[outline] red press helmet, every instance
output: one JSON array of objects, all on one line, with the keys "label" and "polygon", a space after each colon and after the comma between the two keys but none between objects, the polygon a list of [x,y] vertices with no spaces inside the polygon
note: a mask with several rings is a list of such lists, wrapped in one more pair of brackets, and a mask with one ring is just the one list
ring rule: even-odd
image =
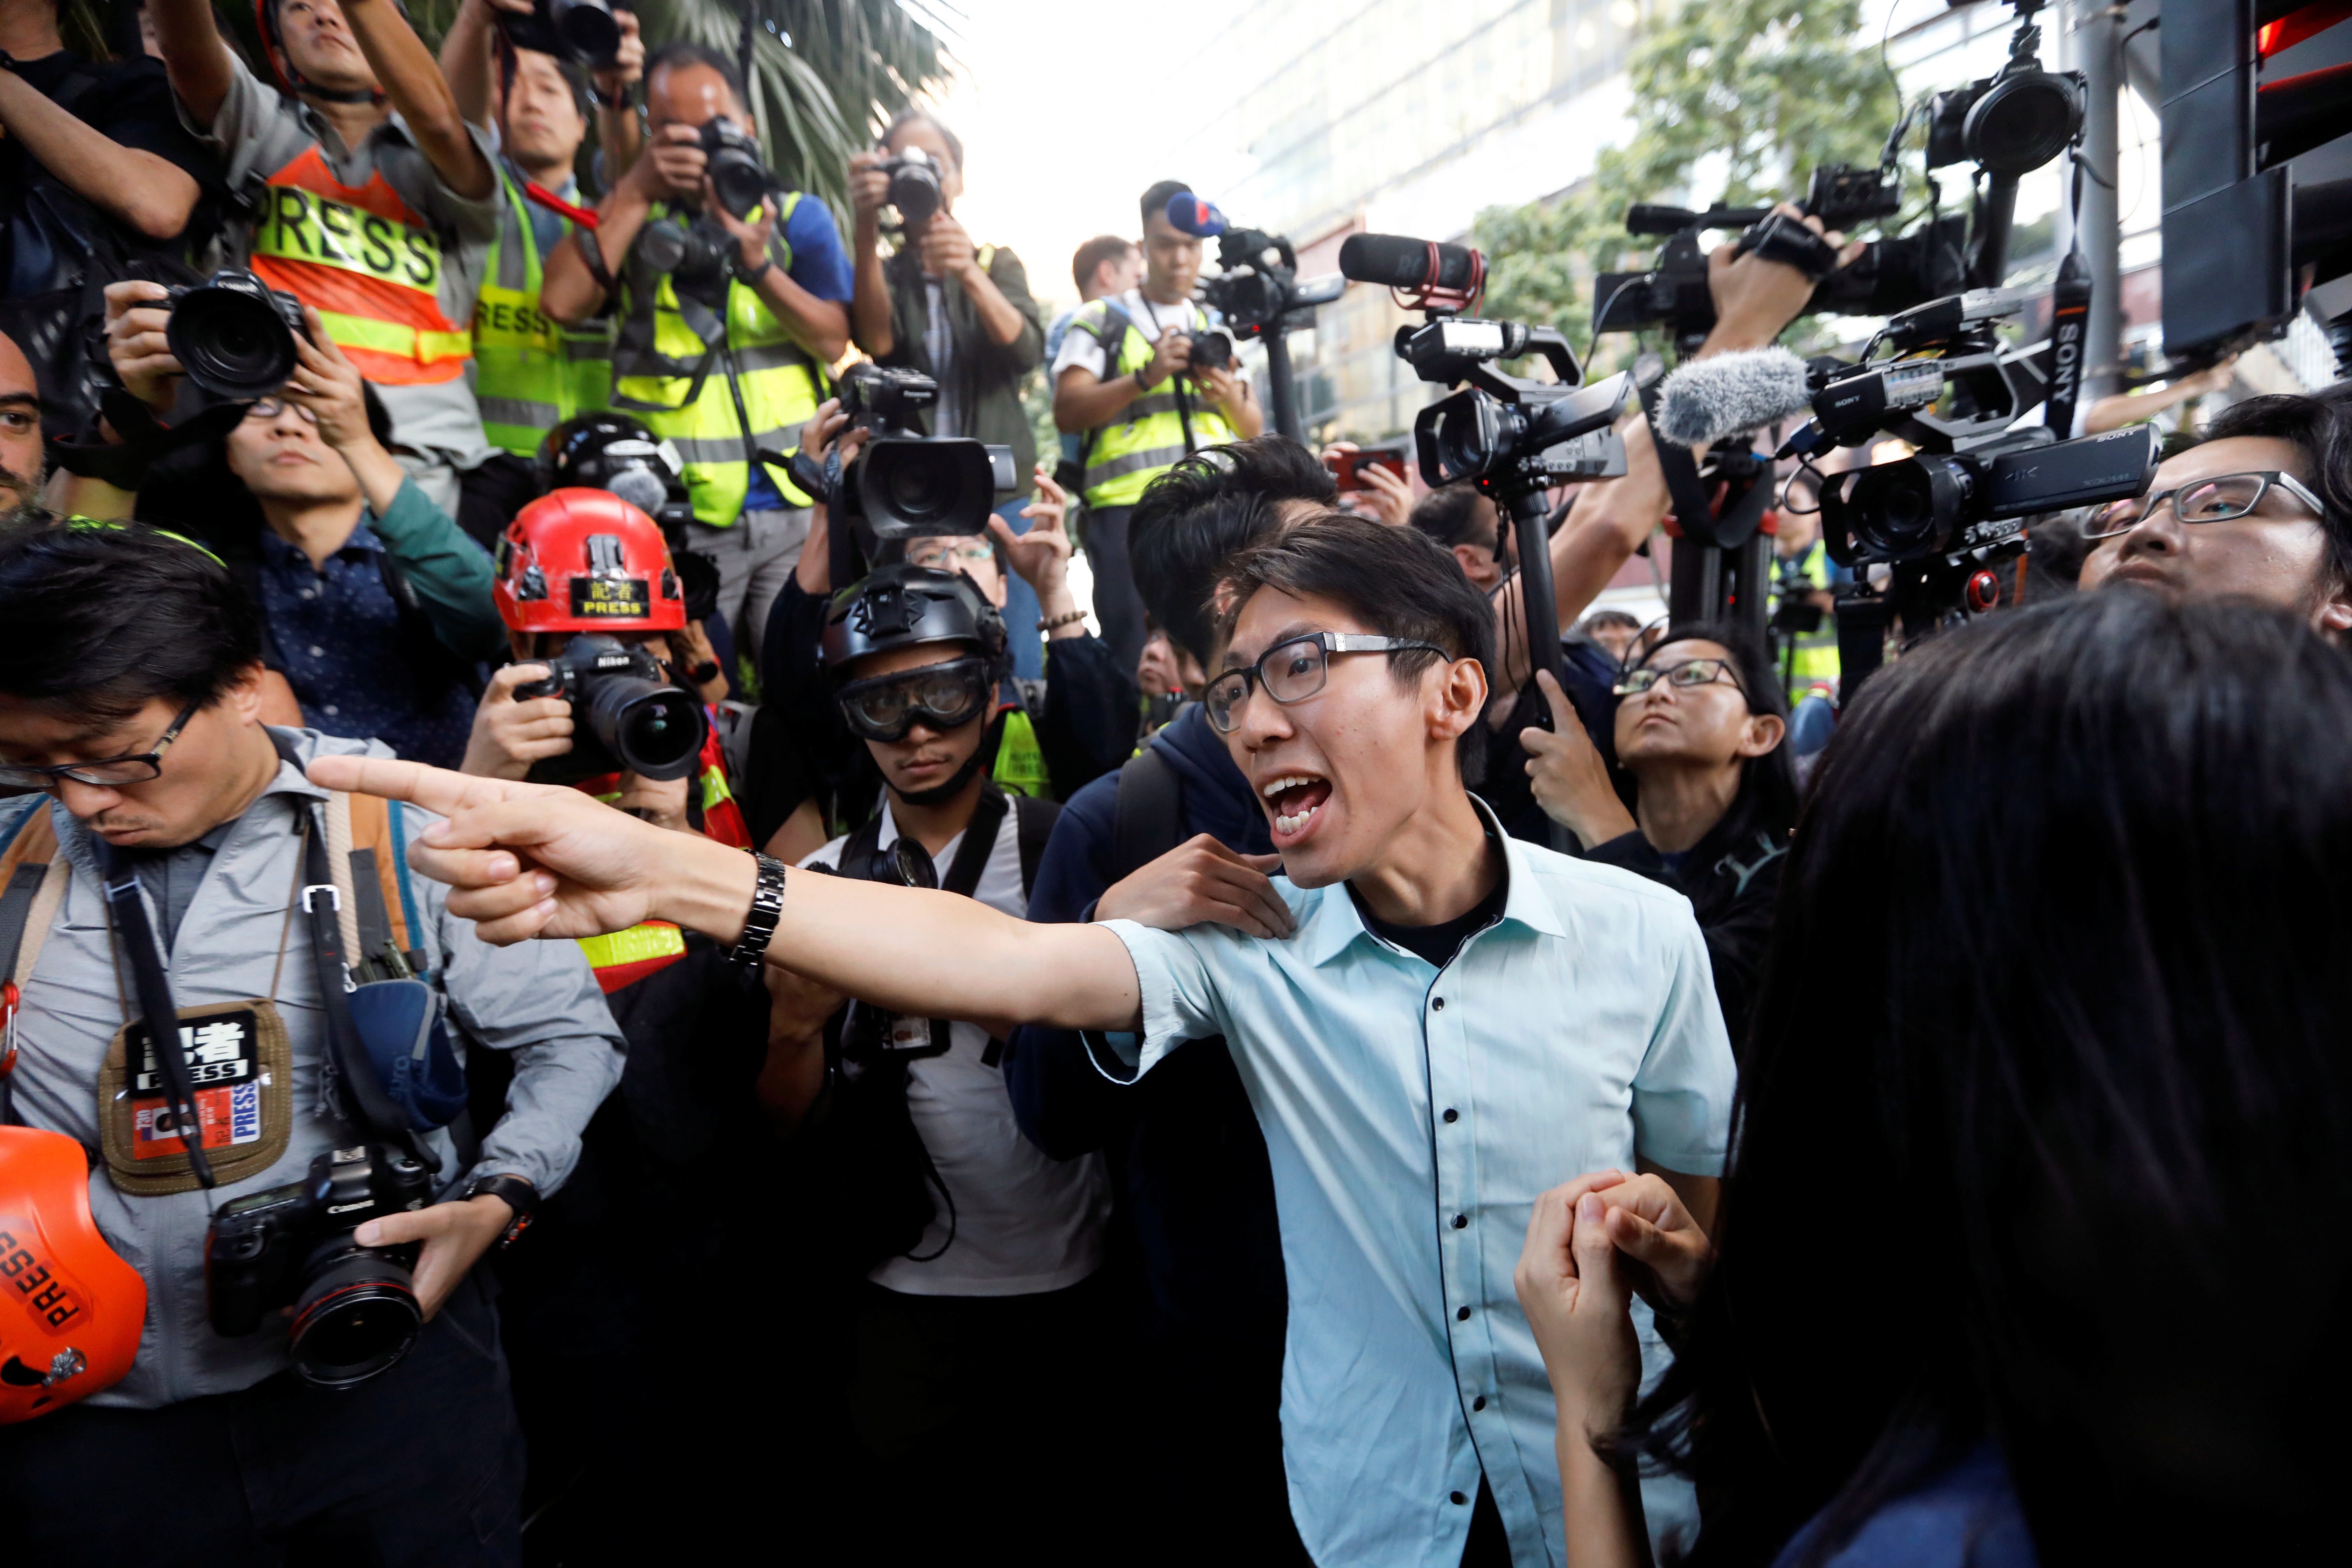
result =
[{"label": "red press helmet", "polygon": [[110,1386],[128,1373],[139,1347],[148,1296],[142,1277],[109,1247],[94,1222],[89,1204],[89,1160],[81,1146],[61,1133],[22,1127],[0,1127],[0,1425],[26,1421]]},{"label": "red press helmet", "polygon": [[510,523],[500,542],[494,600],[506,625],[515,631],[564,633],[630,630],[681,630],[687,620],[683,593],[659,527],[643,510],[606,490],[583,488],[560,489],[525,507]]}]

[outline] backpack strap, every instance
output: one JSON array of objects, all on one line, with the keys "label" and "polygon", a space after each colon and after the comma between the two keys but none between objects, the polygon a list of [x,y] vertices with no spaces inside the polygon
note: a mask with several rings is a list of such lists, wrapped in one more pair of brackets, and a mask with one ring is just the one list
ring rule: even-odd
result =
[{"label": "backpack strap", "polygon": [[0,973],[19,987],[28,979],[63,892],[69,863],[57,855],[58,842],[50,813],[44,803],[37,804],[11,829],[5,854],[0,854]]},{"label": "backpack strap", "polygon": [[[1097,340],[1106,354],[1104,371],[1098,379],[1106,383],[1119,374],[1118,365],[1127,333],[1135,328],[1131,319],[1108,297],[1091,302],[1101,306],[1104,313],[1098,321],[1088,321],[1084,307],[1071,323],[1073,330],[1085,330]],[[1080,498],[1083,501],[1083,469],[1090,456],[1100,426],[1082,432],[1077,460],[1081,469]]]},{"label": "backpack strap", "polygon": [[1022,885],[1024,900],[1033,894],[1034,878],[1046,845],[1062,809],[1060,804],[1046,798],[1021,795],[1013,797]]},{"label": "backpack strap", "polygon": [[1114,865],[1110,880],[1116,882],[1182,843],[1182,781],[1156,747],[1147,744],[1121,768],[1117,789],[1113,840]]}]

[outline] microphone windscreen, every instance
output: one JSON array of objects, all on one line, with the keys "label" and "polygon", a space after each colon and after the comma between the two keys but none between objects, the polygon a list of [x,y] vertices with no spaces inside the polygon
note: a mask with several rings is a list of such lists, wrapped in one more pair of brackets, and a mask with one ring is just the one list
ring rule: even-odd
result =
[{"label": "microphone windscreen", "polygon": [[1199,237],[1214,237],[1223,234],[1227,226],[1223,215],[1212,205],[1191,193],[1184,191],[1170,197],[1164,211],[1169,222],[1181,232]]},{"label": "microphone windscreen", "polygon": [[1677,443],[1701,445],[1766,426],[1811,409],[1806,367],[1790,351],[1778,347],[1727,353],[1682,365],[1665,379],[1660,390],[1655,423],[1660,436]]},{"label": "microphone windscreen", "polygon": [[1339,270],[1348,279],[1405,290],[1433,287],[1454,289],[1467,289],[1475,275],[1475,252],[1468,247],[1441,243],[1436,246],[1436,277],[1430,277],[1432,247],[1428,241],[1406,237],[1360,233],[1344,240],[1339,253]]}]

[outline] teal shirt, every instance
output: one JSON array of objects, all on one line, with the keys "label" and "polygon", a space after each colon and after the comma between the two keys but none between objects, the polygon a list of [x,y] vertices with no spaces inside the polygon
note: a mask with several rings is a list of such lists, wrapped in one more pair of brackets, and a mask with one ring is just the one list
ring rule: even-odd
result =
[{"label": "teal shirt", "polygon": [[489,556],[413,482],[405,477],[391,506],[380,518],[370,510],[362,521],[389,552],[414,588],[439,639],[455,653],[467,659],[496,658],[506,647],[505,628],[491,595],[496,575]]},{"label": "teal shirt", "polygon": [[[1087,1037],[1099,1068],[1130,1081],[1184,1040],[1223,1035],[1266,1136],[1290,1298],[1280,1415],[1293,1515],[1316,1562],[1419,1568],[1458,1568],[1484,1465],[1519,1568],[1560,1562],[1565,1552],[1552,1394],[1533,1335],[1516,1300],[1512,1278],[1538,1194],[1582,1173],[1648,1161],[1678,1173],[1719,1175],[1726,1157],[1736,1071],[1702,938],[1685,899],[1645,879],[1507,837],[1478,804],[1507,859],[1507,891],[1500,920],[1466,940],[1443,971],[1369,932],[1343,885],[1308,890],[1275,879],[1297,921],[1290,939],[1266,942],[1216,924],[1171,933],[1112,920],[1135,963],[1142,998],[1143,1035]],[[1686,1484],[1665,1478],[1643,1482],[1653,1528],[1696,1512]],[[1669,1359],[1637,1300],[1646,1377]]]}]

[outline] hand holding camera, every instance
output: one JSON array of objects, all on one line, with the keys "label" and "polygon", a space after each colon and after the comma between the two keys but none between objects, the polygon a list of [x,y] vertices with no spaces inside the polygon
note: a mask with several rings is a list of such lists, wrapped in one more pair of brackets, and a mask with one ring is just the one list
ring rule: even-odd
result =
[{"label": "hand holding camera", "polygon": [[[1716,306],[1717,324],[1708,341],[1711,351],[1751,349],[1769,344],[1809,304],[1819,283],[1800,268],[1728,240],[1708,255],[1708,286]],[[1822,218],[1804,215],[1796,205],[1783,203],[1773,212],[1801,226],[1838,250],[1838,266],[1850,264],[1865,248],[1861,241],[1848,246],[1842,232],[1825,230]]]},{"label": "hand holding camera", "polygon": [[866,151],[853,153],[849,161],[848,190],[855,221],[863,229],[869,227],[878,232],[881,210],[889,204],[890,178],[887,167],[891,156],[883,151]]},{"label": "hand holding camera", "polygon": [[1148,364],[1136,374],[1139,388],[1146,392],[1156,390],[1172,374],[1190,368],[1192,340],[1188,334],[1172,328],[1162,332],[1154,346],[1153,354]]},{"label": "hand holding camera", "polygon": [[929,276],[961,282],[977,266],[976,249],[964,227],[950,215],[943,211],[935,215],[922,231],[919,246],[921,269]]},{"label": "hand holding camera", "polygon": [[529,662],[508,665],[494,672],[476,713],[460,771],[472,775],[520,781],[526,778],[532,764],[570,751],[574,724],[570,701],[560,694],[520,700],[513,696],[517,686],[545,681],[552,672],[542,663]]},{"label": "hand holding camera", "polygon": [[323,441],[351,460],[354,448],[377,447],[366,413],[362,375],[327,333],[316,310],[307,305],[302,310],[310,335],[293,340],[298,367],[284,384],[280,396],[310,413]]},{"label": "hand holding camera", "polygon": [[738,216],[724,198],[714,177],[707,174],[703,182],[704,212],[711,216],[734,243],[737,256],[733,258],[742,279],[748,282],[770,265],[769,244],[774,226],[773,207],[762,200],[745,208],[755,215],[748,219]]},{"label": "hand holding camera", "polygon": [[160,415],[169,411],[184,368],[171,352],[166,336],[171,313],[167,290],[161,283],[134,279],[108,284],[105,289],[105,331],[110,359],[125,389]]},{"label": "hand holding camera", "polygon": [[615,102],[642,79],[646,54],[637,17],[633,10],[619,10],[613,13],[620,37],[613,59],[607,64],[598,64],[591,75],[598,96],[608,102]]},{"label": "hand holding camera", "polygon": [[672,122],[655,130],[639,159],[632,164],[624,181],[634,182],[637,194],[649,202],[698,198],[704,190],[707,161],[698,128]]}]

